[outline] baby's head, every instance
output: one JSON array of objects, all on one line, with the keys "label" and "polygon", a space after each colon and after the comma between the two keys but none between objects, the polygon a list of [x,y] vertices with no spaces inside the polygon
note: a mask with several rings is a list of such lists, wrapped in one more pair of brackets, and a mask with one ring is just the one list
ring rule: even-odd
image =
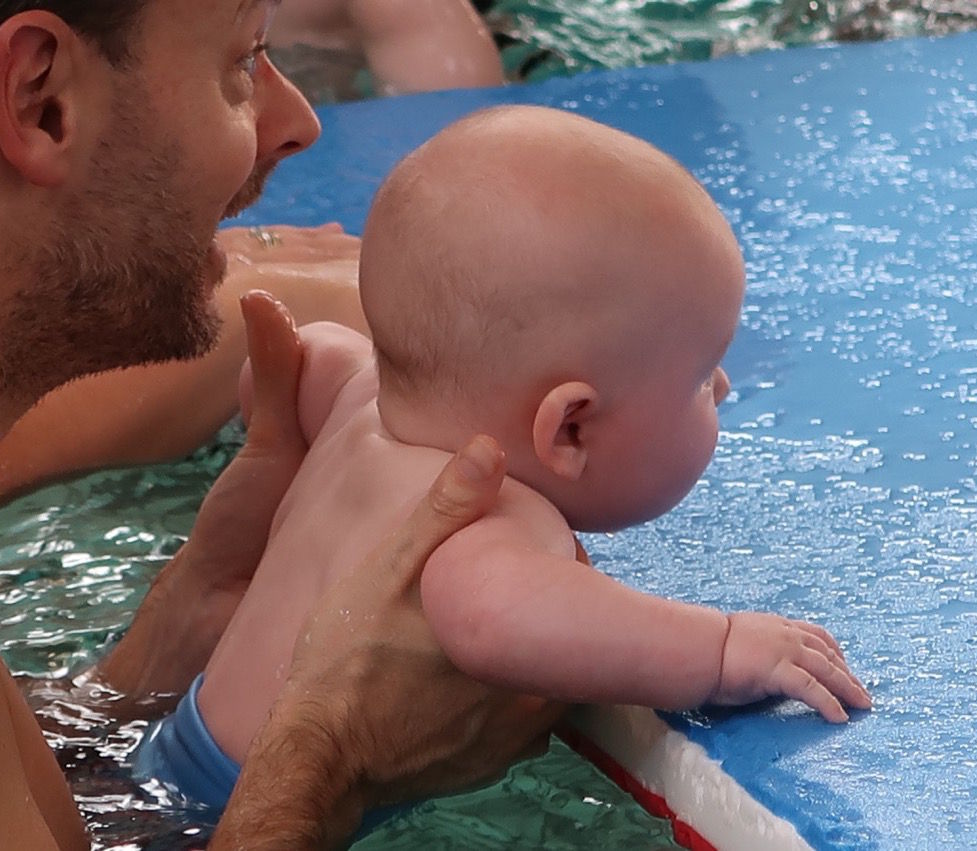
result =
[{"label": "baby's head", "polygon": [[690,490],[711,457],[717,434],[716,406],[729,389],[719,364],[737,325],[743,290],[742,257],[728,224],[702,187],[674,160],[640,139],[569,113],[536,107],[503,107],[477,113],[448,127],[400,163],[378,191],[365,228],[361,265],[361,298],[375,340],[381,380],[380,409],[386,427],[402,441],[454,450],[474,432],[492,433],[506,449],[510,474],[543,493],[581,530],[619,528],[666,512]]}]

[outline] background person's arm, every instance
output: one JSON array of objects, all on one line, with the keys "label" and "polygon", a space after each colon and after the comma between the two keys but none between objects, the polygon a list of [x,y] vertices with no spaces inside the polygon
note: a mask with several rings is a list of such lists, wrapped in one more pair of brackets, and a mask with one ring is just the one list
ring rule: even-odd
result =
[{"label": "background person's arm", "polygon": [[267,229],[278,234],[281,242],[265,247],[243,228],[222,232],[221,239],[229,255],[229,275],[215,297],[224,324],[217,347],[201,359],[129,368],[90,376],[55,390],[17,422],[0,443],[0,501],[44,482],[104,467],[165,461],[182,457],[207,441],[237,410],[238,373],[246,355],[246,336],[238,301],[245,292],[256,288],[270,291],[286,304],[301,324],[324,318],[366,332],[357,289],[359,240],[329,226],[313,229],[274,227]]},{"label": "background person's arm", "polygon": [[385,94],[407,93],[466,87],[497,86],[504,82],[501,58],[488,29],[468,0],[349,0],[348,13],[371,72],[375,77],[377,90]]}]

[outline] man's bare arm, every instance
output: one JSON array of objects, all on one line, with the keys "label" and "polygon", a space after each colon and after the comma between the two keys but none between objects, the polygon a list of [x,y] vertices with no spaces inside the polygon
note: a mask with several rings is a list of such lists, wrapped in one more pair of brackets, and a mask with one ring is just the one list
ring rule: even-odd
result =
[{"label": "man's bare arm", "polygon": [[237,410],[237,376],[246,356],[246,333],[238,304],[242,294],[254,288],[269,290],[285,303],[301,323],[327,319],[366,332],[357,290],[359,240],[328,227],[320,229],[268,228],[280,235],[280,242],[265,247],[246,230],[238,228],[221,234],[230,258],[228,278],[217,293],[216,304],[224,323],[217,347],[204,358],[117,370],[84,378],[53,391],[22,418],[0,442],[0,501],[44,482],[95,469],[141,463],[154,463],[182,457],[206,442]]},{"label": "man's bare arm", "polygon": [[81,851],[90,847],[83,823],[73,801],[68,785],[31,712],[6,668],[0,662],[0,827],[3,847],[41,851]]},{"label": "man's bare arm", "polygon": [[[302,359],[301,343],[288,311],[268,293],[252,292],[241,301],[248,331],[254,387],[254,404],[246,443],[209,492],[202,505],[188,542],[162,571],[148,593],[125,636],[86,678],[122,694],[124,703],[115,702],[115,714],[141,715],[158,714],[183,693],[203,668],[249,584],[263,552],[274,513],[308,449],[298,424],[297,395]],[[145,701],[159,695],[170,695],[152,706]]]}]

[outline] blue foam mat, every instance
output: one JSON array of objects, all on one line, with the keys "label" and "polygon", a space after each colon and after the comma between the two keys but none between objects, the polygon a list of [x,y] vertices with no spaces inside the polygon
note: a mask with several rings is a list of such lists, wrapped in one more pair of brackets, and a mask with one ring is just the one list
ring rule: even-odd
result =
[{"label": "blue foam mat", "polygon": [[682,506],[652,524],[611,536],[592,536],[586,541],[598,567],[644,590],[729,609],[764,609],[822,622],[843,642],[850,662],[876,695],[875,710],[834,728],[792,702],[669,718],[722,762],[735,778],[818,849],[977,848],[977,759],[974,755],[977,684],[977,482],[974,478],[977,404],[977,33],[940,39],[801,49],[716,61],[595,74],[495,90],[451,92],[324,108],[322,140],[312,150],[283,165],[262,201],[243,221],[309,224],[335,219],[357,232],[379,180],[397,159],[450,121],[476,108],[502,103],[535,103],[571,109],[652,140],[684,163],[702,180],[732,221],[748,261],[748,287],[741,328],[726,361],[735,392],[720,414],[724,430],[715,460]]}]

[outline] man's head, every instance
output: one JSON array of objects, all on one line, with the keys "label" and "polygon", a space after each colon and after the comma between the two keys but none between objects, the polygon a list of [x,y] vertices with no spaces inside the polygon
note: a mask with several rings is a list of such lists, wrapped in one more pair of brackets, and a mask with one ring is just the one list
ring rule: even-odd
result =
[{"label": "man's head", "polygon": [[19,13],[34,10],[43,10],[56,15],[75,31],[97,45],[105,57],[114,64],[124,63],[129,57],[129,42],[134,28],[142,12],[151,0],[0,0],[0,24]]},{"label": "man's head", "polygon": [[414,424],[419,405],[438,411],[436,423],[458,423],[447,443],[472,431],[486,431],[503,440],[513,473],[548,496],[577,528],[614,528],[667,511],[691,488],[711,456],[716,440],[716,406],[728,390],[728,381],[718,365],[737,324],[743,288],[742,259],[729,226],[704,189],[678,163],[641,139],[566,112],[532,107],[505,107],[475,114],[451,126],[403,161],[379,192],[367,222],[361,264],[361,296],[376,344],[381,373],[381,410]]},{"label": "man's head", "polygon": [[223,273],[223,259],[213,240],[218,221],[253,201],[276,162],[313,142],[319,126],[307,103],[267,61],[262,48],[277,0],[32,0],[0,0],[0,214],[5,222],[0,247],[0,429],[45,391],[78,375],[111,367],[202,354],[214,340],[218,329],[210,298]]}]

